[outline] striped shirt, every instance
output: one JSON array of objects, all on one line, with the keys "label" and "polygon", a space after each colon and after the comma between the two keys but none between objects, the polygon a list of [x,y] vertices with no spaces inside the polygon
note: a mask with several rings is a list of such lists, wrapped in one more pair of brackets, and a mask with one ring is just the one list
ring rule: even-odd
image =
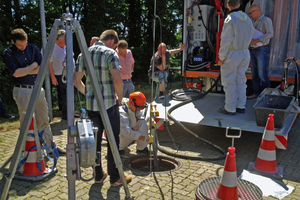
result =
[{"label": "striped shirt", "polygon": [[[117,104],[117,100],[112,77],[109,70],[116,69],[120,69],[119,58],[116,52],[112,49],[106,46],[103,42],[99,41],[100,42],[95,42],[93,46],[89,47],[88,51],[91,57],[93,65],[97,79],[102,95],[106,109],[108,109]],[[87,110],[94,111],[99,111],[96,99],[92,85],[90,77],[87,72],[87,67],[80,55],[77,60],[75,71],[78,72],[84,72],[86,76],[85,92],[86,100],[86,106]]]},{"label": "striped shirt", "polygon": [[273,36],[274,34],[273,29],[272,22],[270,18],[263,15],[261,15],[257,20],[253,20],[253,24],[254,28],[263,33],[264,35],[262,37],[258,38],[263,44],[263,46],[269,44],[270,40]]}]

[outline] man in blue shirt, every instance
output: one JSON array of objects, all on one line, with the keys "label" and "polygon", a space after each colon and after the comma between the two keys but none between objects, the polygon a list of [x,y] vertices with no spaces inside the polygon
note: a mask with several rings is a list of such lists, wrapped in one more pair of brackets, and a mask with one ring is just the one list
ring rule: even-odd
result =
[{"label": "man in blue shirt", "polygon": [[[26,32],[22,29],[14,29],[11,33],[11,39],[12,45],[4,50],[4,61],[14,82],[13,97],[17,105],[19,112],[20,120],[20,124],[22,124],[27,110],[28,104],[30,99],[37,75],[39,71],[42,59],[42,55],[38,48],[34,45],[26,42],[28,38]],[[36,122],[38,131],[44,130],[52,137],[52,133],[49,122],[48,114],[48,110],[47,103],[45,97],[45,92],[42,87],[36,104],[35,115]],[[45,139],[48,147],[52,146],[49,139],[46,133],[45,135]]]}]

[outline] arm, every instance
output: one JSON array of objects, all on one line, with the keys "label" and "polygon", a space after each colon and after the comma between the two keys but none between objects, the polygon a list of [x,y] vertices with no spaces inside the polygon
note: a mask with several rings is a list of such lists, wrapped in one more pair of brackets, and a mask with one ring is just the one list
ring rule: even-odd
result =
[{"label": "arm", "polygon": [[30,65],[24,68],[19,68],[16,70],[15,71],[13,74],[14,78],[15,76],[16,78],[25,76],[29,74],[38,74],[39,68],[39,66],[37,62],[35,62]]},{"label": "arm", "polygon": [[285,61],[292,60],[294,60],[300,67],[300,60],[298,58],[294,57],[289,57],[285,59]]},{"label": "arm", "polygon": [[135,60],[134,60],[131,50],[130,52],[132,61],[131,64],[131,69],[133,72],[134,66]]},{"label": "arm", "polygon": [[53,66],[52,63],[54,62],[50,62],[49,65],[49,73],[51,78],[52,84],[56,86],[57,84],[58,86],[58,82],[54,74]]},{"label": "arm", "polygon": [[[139,140],[141,136],[142,138],[145,137],[140,135],[142,134],[137,131],[134,131],[130,126],[129,118],[128,118],[127,114],[123,112],[120,110],[120,134],[121,134],[126,137],[134,140]],[[121,109],[123,108],[119,108]]]},{"label": "arm", "polygon": [[274,34],[272,23],[271,19],[269,18],[267,18],[262,22],[264,26],[263,30],[265,34],[261,37],[255,40],[252,40],[251,44],[255,44],[259,42],[263,42],[264,43],[272,38]]},{"label": "arm", "polygon": [[112,76],[115,90],[117,94],[118,99],[118,103],[120,106],[122,101],[123,95],[123,82],[121,78],[119,69],[112,69],[111,68],[110,73]]},{"label": "arm", "polygon": [[[225,60],[228,53],[228,50],[232,43],[233,39],[233,29],[231,25],[225,22],[223,28],[221,38],[221,42],[220,46],[219,55],[220,64],[223,64],[224,60]],[[219,62],[218,63],[219,65]]]},{"label": "arm", "polygon": [[172,55],[184,50],[186,46],[186,45],[181,43],[179,48],[178,49],[174,49],[170,50],[171,54]]},{"label": "arm", "polygon": [[82,77],[84,76],[84,72],[75,72],[74,75],[74,85],[78,90],[79,91],[83,94],[85,95],[85,86],[83,82],[82,81]]}]

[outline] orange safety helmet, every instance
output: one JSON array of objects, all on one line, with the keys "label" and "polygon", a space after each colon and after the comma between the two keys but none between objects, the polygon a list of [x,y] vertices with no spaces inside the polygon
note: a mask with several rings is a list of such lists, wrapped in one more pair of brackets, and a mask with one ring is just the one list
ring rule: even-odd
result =
[{"label": "orange safety helmet", "polygon": [[147,107],[146,98],[144,94],[142,92],[136,91],[137,92],[132,92],[129,96],[130,101],[132,102],[135,107],[141,108],[145,108]]}]

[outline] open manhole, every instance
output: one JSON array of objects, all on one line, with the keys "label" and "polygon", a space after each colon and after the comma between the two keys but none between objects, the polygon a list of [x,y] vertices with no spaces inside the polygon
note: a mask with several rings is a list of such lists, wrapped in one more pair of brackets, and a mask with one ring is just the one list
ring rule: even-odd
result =
[{"label": "open manhole", "polygon": [[157,166],[159,167],[155,167],[154,164],[153,156],[145,155],[136,155],[138,156],[133,156],[129,158],[124,161],[125,166],[130,169],[142,172],[152,172],[167,172],[171,170],[175,170],[179,169],[182,165],[181,162],[172,158],[164,156],[157,156]]}]

